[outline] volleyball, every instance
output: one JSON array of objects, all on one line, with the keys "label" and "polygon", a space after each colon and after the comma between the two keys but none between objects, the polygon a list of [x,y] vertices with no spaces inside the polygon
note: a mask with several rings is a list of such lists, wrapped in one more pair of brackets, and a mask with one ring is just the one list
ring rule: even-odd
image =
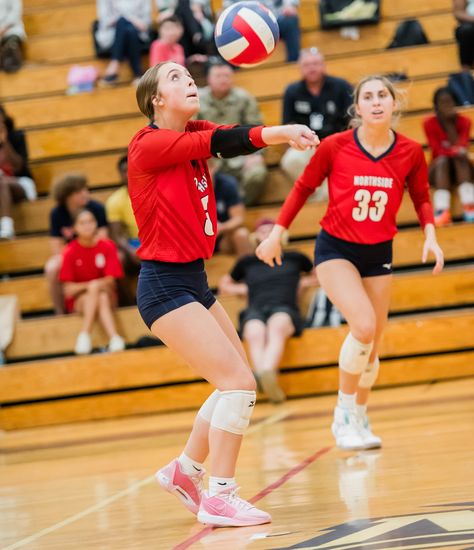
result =
[{"label": "volleyball", "polygon": [[256,1],[241,1],[230,6],[222,12],[216,24],[215,31],[215,40],[218,51],[225,60],[234,65],[244,67],[257,65],[266,59],[274,50],[279,38],[279,28],[275,15],[264,5]]}]

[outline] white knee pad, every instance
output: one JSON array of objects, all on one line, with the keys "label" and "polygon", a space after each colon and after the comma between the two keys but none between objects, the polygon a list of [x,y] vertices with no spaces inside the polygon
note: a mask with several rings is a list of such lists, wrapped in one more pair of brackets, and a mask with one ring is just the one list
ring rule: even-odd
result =
[{"label": "white knee pad", "polygon": [[379,371],[380,364],[377,356],[374,361],[368,363],[359,380],[359,387],[369,389],[373,386],[377,378]]},{"label": "white knee pad", "polygon": [[205,420],[210,423],[215,407],[220,396],[220,391],[216,389],[206,400],[203,404],[199,410],[197,414]]},{"label": "white knee pad", "polygon": [[365,369],[368,363],[370,353],[374,343],[365,344],[359,341],[349,333],[344,341],[339,354],[339,367],[346,372],[356,375],[362,373]]},{"label": "white knee pad", "polygon": [[244,433],[249,424],[250,418],[253,412],[256,400],[256,391],[234,390],[236,391],[224,391],[220,392],[220,396],[214,409],[211,421],[211,426],[234,434],[241,435]]}]

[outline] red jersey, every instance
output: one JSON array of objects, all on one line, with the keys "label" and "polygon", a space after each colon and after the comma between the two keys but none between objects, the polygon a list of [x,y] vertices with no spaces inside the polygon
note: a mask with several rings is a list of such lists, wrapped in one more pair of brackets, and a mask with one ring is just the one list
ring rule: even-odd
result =
[{"label": "red jersey", "polygon": [[[211,257],[215,246],[217,222],[216,207],[213,188],[206,160],[211,157],[211,138],[216,128],[232,128],[203,121],[189,121],[184,132],[158,128],[153,124],[142,129],[133,137],[128,150],[128,189],[138,228],[140,246],[136,253],[141,259],[183,263]],[[258,137],[261,133],[261,127],[255,127],[256,133],[249,132],[260,148],[265,145]]]},{"label": "red jersey", "polygon": [[432,155],[432,159],[442,156],[452,157],[457,155],[459,148],[468,148],[470,135],[471,123],[470,119],[461,115],[456,115],[455,125],[458,136],[456,143],[451,143],[445,130],[441,125],[437,115],[433,115],[424,119],[424,129]]},{"label": "red jersey", "polygon": [[391,240],[397,232],[396,215],[399,209],[406,183],[422,227],[427,223],[434,223],[430,198],[426,164],[421,146],[415,142],[400,134],[396,134],[394,143],[384,154],[376,158],[364,150],[358,139],[356,130],[350,130],[327,137],[320,145],[303,173],[295,183],[281,210],[277,223],[285,227],[289,226],[309,196],[328,177],[329,200],[328,208],[320,224],[332,236],[348,241],[363,244],[372,244]]},{"label": "red jersey", "polygon": [[[65,246],[63,253],[63,259],[59,277],[62,282],[85,282],[110,276],[116,278],[120,278],[124,276],[123,269],[119,259],[116,246],[114,242],[110,240],[99,240],[93,247],[84,247],[75,239]],[[72,311],[74,297],[66,298],[66,307],[68,311]]]}]

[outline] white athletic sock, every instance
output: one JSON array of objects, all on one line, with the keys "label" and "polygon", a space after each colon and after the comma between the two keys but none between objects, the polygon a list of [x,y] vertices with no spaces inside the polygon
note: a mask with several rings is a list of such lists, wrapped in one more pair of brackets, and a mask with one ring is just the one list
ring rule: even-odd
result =
[{"label": "white athletic sock", "polygon": [[347,409],[355,409],[356,405],[356,393],[352,394],[346,394],[339,390],[338,395],[338,406]]},{"label": "white athletic sock", "polygon": [[356,412],[358,415],[359,416],[366,416],[367,412],[367,405],[356,404]]},{"label": "white athletic sock", "polygon": [[469,206],[474,205],[474,184],[470,182],[464,182],[459,185],[458,189],[458,193],[460,201],[463,206]]},{"label": "white athletic sock", "polygon": [[14,223],[12,218],[10,217],[5,216],[0,218],[0,236],[3,238],[12,238],[14,235]]},{"label": "white athletic sock", "polygon": [[229,478],[209,476],[209,496],[213,496],[225,489],[237,485],[234,477]]},{"label": "white athletic sock", "polygon": [[449,190],[441,189],[436,189],[433,195],[433,204],[435,213],[443,212],[441,211],[449,210],[451,202],[451,194]]},{"label": "white athletic sock", "polygon": [[199,472],[203,470],[203,465],[200,463],[190,458],[183,452],[178,459],[181,469],[185,474],[190,475],[194,475]]}]

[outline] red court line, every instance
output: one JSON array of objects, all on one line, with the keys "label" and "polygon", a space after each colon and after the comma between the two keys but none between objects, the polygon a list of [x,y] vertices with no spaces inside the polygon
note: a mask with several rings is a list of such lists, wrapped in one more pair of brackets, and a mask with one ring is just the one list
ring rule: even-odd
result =
[{"label": "red court line", "polygon": [[[249,502],[253,504],[274,491],[312,463],[327,453],[334,447],[329,446],[321,449],[292,468],[276,481],[265,488],[250,499]],[[171,550],[184,550],[191,547],[195,543],[203,538],[215,529],[216,527],[208,526],[176,546]]]}]

